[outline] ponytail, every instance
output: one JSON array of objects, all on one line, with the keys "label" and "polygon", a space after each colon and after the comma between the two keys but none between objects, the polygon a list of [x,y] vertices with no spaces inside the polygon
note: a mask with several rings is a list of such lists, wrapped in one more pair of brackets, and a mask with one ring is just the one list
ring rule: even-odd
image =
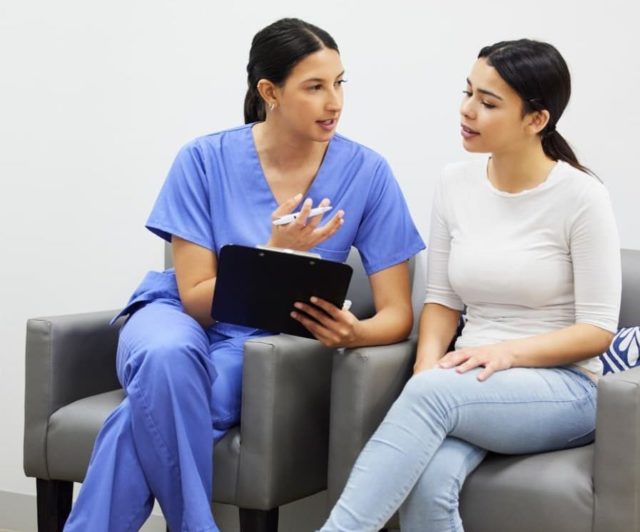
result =
[{"label": "ponytail", "polygon": [[245,124],[264,121],[266,117],[264,102],[258,92],[256,87],[249,85],[245,98],[244,107],[244,116]]},{"label": "ponytail", "polygon": [[555,128],[555,126],[551,127],[548,126],[541,134],[541,140],[544,153],[550,158],[557,161],[563,161],[569,164],[575,168],[589,174],[595,176],[591,170],[579,163],[577,157],[569,144]]}]

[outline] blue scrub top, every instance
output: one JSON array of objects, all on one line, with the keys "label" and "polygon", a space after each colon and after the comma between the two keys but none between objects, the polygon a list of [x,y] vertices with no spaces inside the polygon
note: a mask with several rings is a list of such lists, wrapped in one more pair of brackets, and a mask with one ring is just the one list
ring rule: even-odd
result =
[{"label": "blue scrub top", "polygon": [[[169,242],[174,235],[218,253],[225,244],[257,245],[267,243],[271,234],[271,215],[278,205],[264,175],[255,146],[251,128],[253,123],[236,128],[198,138],[181,148],[171,168],[146,224],[147,228]],[[387,162],[375,152],[336,133],[330,142],[319,170],[303,200],[310,197],[315,205],[325,198],[330,198],[333,209],[325,218],[340,209],[345,210],[344,223],[337,233],[311,250],[328,260],[345,261],[352,245],[359,250],[365,270],[369,275],[409,259],[425,246],[412,220],[402,193]],[[150,273],[132,297],[122,314],[137,303],[160,297],[176,298],[175,274],[170,271],[164,274]],[[224,324],[216,324],[217,328],[229,328]]]}]

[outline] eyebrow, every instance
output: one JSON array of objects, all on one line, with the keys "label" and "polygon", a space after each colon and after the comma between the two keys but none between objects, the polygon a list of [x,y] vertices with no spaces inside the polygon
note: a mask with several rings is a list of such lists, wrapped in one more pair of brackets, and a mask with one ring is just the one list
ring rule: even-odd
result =
[{"label": "eyebrow", "polygon": [[[496,94],[488,90],[479,88],[478,87],[477,91],[483,94],[497,98],[497,99],[502,101],[504,99],[503,98]],[[472,88],[473,86],[471,82],[468,78],[466,80],[468,85]]]},{"label": "eyebrow", "polygon": [[[322,78],[310,78],[305,80],[301,83],[316,82],[323,82],[326,80]],[[334,79],[337,79],[344,76],[345,72],[344,70]]]}]

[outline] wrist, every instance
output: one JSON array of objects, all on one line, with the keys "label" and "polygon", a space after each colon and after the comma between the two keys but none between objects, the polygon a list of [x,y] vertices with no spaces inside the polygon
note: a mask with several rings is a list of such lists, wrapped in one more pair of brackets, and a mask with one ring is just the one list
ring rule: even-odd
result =
[{"label": "wrist", "polygon": [[367,344],[365,340],[366,335],[363,329],[361,320],[356,319],[353,325],[352,331],[352,335],[350,339],[344,347],[349,348],[353,348],[362,346]]}]

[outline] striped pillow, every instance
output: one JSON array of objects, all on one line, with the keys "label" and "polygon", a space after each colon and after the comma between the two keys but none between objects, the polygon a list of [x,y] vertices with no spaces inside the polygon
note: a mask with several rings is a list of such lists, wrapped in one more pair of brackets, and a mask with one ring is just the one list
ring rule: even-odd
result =
[{"label": "striped pillow", "polygon": [[600,356],[604,367],[603,374],[620,372],[640,365],[640,326],[619,329],[607,351]]}]

